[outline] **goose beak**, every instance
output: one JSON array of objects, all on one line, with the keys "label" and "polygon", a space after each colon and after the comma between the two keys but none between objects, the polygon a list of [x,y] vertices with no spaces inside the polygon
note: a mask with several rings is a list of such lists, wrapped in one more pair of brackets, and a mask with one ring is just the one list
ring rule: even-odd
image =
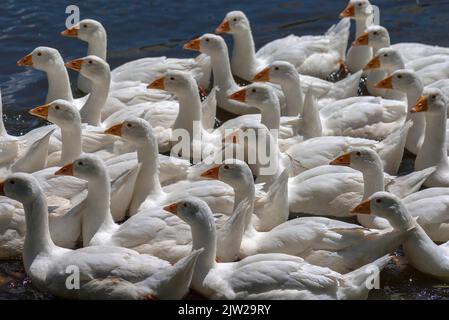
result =
[{"label": "goose beak", "polygon": [[0,183],[0,196],[5,196],[4,191],[4,181]]},{"label": "goose beak", "polygon": [[270,80],[269,73],[269,67],[265,68],[261,71],[255,75],[252,81],[255,82],[267,82]]},{"label": "goose beak", "polygon": [[367,32],[364,33],[354,41],[352,45],[355,46],[359,46],[368,45],[369,43],[369,36]]},{"label": "goose beak", "polygon": [[20,66],[27,66],[32,67],[33,65],[33,63],[32,54],[28,54],[28,55],[24,57],[18,61],[17,60],[17,65]]},{"label": "goose beak", "polygon": [[84,60],[85,59],[75,59],[77,60],[73,60],[66,63],[65,66],[69,69],[71,69],[78,72],[81,71],[82,64]]},{"label": "goose beak", "polygon": [[231,29],[230,28],[229,22],[227,20],[223,20],[221,24],[217,27],[215,31],[219,34],[224,33],[230,32]]},{"label": "goose beak", "polygon": [[351,210],[351,213],[354,214],[371,214],[371,209],[370,204],[371,204],[370,200],[366,200],[364,201]]},{"label": "goose beak", "polygon": [[197,38],[190,41],[185,44],[184,44],[183,48],[187,50],[196,51],[200,51],[200,40],[201,39]]},{"label": "goose beak", "polygon": [[177,215],[177,204],[175,203],[176,204],[172,204],[164,207],[163,209],[168,212],[173,213],[171,214]]},{"label": "goose beak", "polygon": [[67,37],[71,37],[76,38],[78,35],[78,29],[73,26],[73,27],[67,29],[61,32],[61,35]]},{"label": "goose beak", "polygon": [[346,166],[350,166],[351,162],[351,154],[349,153],[347,153],[343,155],[338,157],[330,162],[330,165]]},{"label": "goose beak", "polygon": [[104,131],[105,134],[108,134],[117,136],[121,137],[122,135],[122,130],[123,124],[118,124],[111,127]]},{"label": "goose beak", "polygon": [[201,174],[201,177],[209,178],[211,179],[218,180],[219,178],[219,170],[221,166],[217,166],[208,170]]},{"label": "goose beak", "polygon": [[369,62],[368,63],[363,69],[364,71],[368,70],[377,69],[381,67],[380,59],[379,56],[376,56]]},{"label": "goose beak", "polygon": [[155,80],[146,87],[149,89],[154,89],[165,90],[165,77],[163,77],[156,80]]},{"label": "goose beak", "polygon": [[428,111],[428,106],[427,99],[425,96],[421,96],[418,100],[416,104],[411,110],[410,112],[413,113],[424,112]]},{"label": "goose beak", "polygon": [[355,9],[354,5],[350,3],[351,4],[348,4],[346,8],[340,13],[339,17],[341,18],[350,17],[354,17],[355,15]]},{"label": "goose beak", "polygon": [[377,83],[374,87],[380,89],[393,89],[393,85],[392,81],[393,77],[391,76],[390,76],[386,78]]},{"label": "goose beak", "polygon": [[49,106],[49,104],[47,104],[31,109],[29,112],[30,114],[37,117],[47,120],[48,116]]},{"label": "goose beak", "polygon": [[73,176],[73,164],[71,163],[68,164],[62,167],[53,174],[55,175]]},{"label": "goose beak", "polygon": [[246,89],[242,89],[234,93],[229,96],[228,95],[228,99],[239,101],[244,103],[246,100]]}]

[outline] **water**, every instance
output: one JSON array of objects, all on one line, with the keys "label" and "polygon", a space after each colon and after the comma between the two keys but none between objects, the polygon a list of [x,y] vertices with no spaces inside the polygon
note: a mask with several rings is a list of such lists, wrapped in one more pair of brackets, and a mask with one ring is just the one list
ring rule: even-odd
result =
[{"label": "water", "polygon": [[[251,21],[257,48],[269,41],[290,34],[321,34],[333,24],[338,22],[338,14],[346,5],[346,0],[260,1],[198,1],[176,0],[169,1],[151,0],[93,0],[80,2],[81,18],[93,18],[102,22],[108,32],[108,61],[113,68],[127,61],[147,56],[191,57],[193,53],[182,50],[182,45],[188,40],[207,32],[213,32],[228,11],[239,9],[245,11]],[[22,134],[42,124],[39,120],[28,115],[28,110],[44,102],[47,88],[46,78],[43,72],[16,66],[16,61],[38,46],[50,46],[58,49],[66,61],[86,55],[86,45],[80,41],[59,36],[60,31],[65,30],[65,9],[69,2],[52,0],[41,2],[26,0],[3,0],[0,18],[0,41],[1,45],[0,74],[0,85],[3,96],[4,119],[9,134]],[[420,7],[415,0],[379,0],[371,2],[381,8],[381,23],[388,28],[393,42],[414,41],[449,47],[449,39],[446,33],[448,25],[449,1],[439,0],[420,0]],[[449,297],[449,289],[437,281],[432,280],[407,267],[400,272],[396,265],[391,265],[382,275],[382,290],[373,291],[369,297],[379,299],[441,299]],[[47,295],[32,290],[28,281],[24,276],[20,263],[0,264],[0,299],[35,298],[48,298]],[[75,75],[71,73],[73,81]]]}]

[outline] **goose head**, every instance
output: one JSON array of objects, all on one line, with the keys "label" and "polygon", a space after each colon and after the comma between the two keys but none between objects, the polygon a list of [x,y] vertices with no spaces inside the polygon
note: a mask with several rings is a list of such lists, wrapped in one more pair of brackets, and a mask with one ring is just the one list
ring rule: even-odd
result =
[{"label": "goose head", "polygon": [[208,33],[185,44],[184,49],[188,50],[197,51],[201,52],[209,56],[213,56],[218,54],[226,50],[226,44],[223,38],[217,35]]},{"label": "goose head", "polygon": [[391,75],[377,83],[374,88],[391,89],[399,91],[406,93],[410,88],[422,87],[421,81],[415,72],[412,70],[401,69],[396,71]]},{"label": "goose head", "polygon": [[241,11],[232,11],[227,14],[222,22],[216,29],[216,33],[220,34],[222,33],[237,34],[242,32],[246,32],[251,30],[249,21],[245,14]]},{"label": "goose head", "polygon": [[32,203],[35,199],[37,194],[41,194],[42,192],[41,188],[38,182],[32,175],[24,173],[15,173],[10,175],[7,179],[0,184],[0,194],[17,201],[23,204]]},{"label": "goose head", "polygon": [[332,165],[348,166],[356,170],[363,172],[372,168],[382,166],[382,162],[378,154],[373,150],[369,148],[365,147],[352,147],[350,151],[338,157],[329,163]]},{"label": "goose head", "polygon": [[104,163],[101,159],[94,155],[88,154],[84,154],[79,157],[71,163],[64,166],[54,173],[56,175],[73,176],[80,179],[87,181],[94,181],[101,177],[105,176],[106,170]]},{"label": "goose head", "polygon": [[164,210],[169,212],[177,216],[192,227],[197,230],[210,230],[215,228],[215,224],[212,213],[208,205],[204,201],[197,198],[189,197],[178,202],[164,207]]},{"label": "goose head", "polygon": [[81,118],[80,114],[78,110],[72,103],[62,99],[58,99],[48,104],[43,105],[30,110],[30,114],[35,116],[46,120],[51,122],[55,124],[61,128],[68,128],[73,127],[74,124],[81,124]]},{"label": "goose head", "polygon": [[403,61],[402,57],[398,51],[390,47],[386,48],[383,48],[379,50],[377,54],[364,68],[364,70],[382,69],[385,70],[396,70],[403,67]]},{"label": "goose head", "polygon": [[373,14],[373,8],[368,0],[350,0],[348,4],[344,10],[340,13],[339,17],[341,18],[345,18],[347,17],[356,20],[363,20],[369,17]]},{"label": "goose head", "polygon": [[70,61],[65,64],[67,68],[71,69],[78,72],[90,80],[95,83],[104,83],[104,79],[110,76],[110,69],[109,64],[102,59],[94,55],[89,55],[89,56],[82,58]]},{"label": "goose head", "polygon": [[390,46],[390,38],[387,29],[381,26],[377,25],[372,25],[367,28],[365,33],[364,33],[353,42],[353,46],[368,45],[374,48],[378,48],[378,49]]},{"label": "goose head", "polygon": [[171,70],[166,72],[164,76],[154,81],[150,84],[148,86],[149,89],[155,89],[164,90],[169,92],[177,96],[183,96],[192,92],[196,92],[197,85],[195,80],[191,73],[180,71],[175,70]]},{"label": "goose head", "polygon": [[256,83],[251,84],[240,90],[230,95],[228,98],[234,100],[253,106],[257,108],[262,111],[267,110],[271,110],[274,108],[280,109],[278,99],[272,87],[264,83]]},{"label": "goose head", "polygon": [[251,171],[247,164],[243,161],[236,159],[226,159],[223,164],[214,167],[202,173],[201,176],[207,178],[219,180],[229,185],[234,189],[235,193],[247,193],[250,191],[249,188],[254,188],[253,183],[253,176]]},{"label": "goose head", "polygon": [[95,40],[98,33],[105,33],[105,29],[101,23],[95,20],[91,19],[84,19],[77,24],[61,32],[62,36],[77,38],[83,41],[88,42]]},{"label": "goose head", "polygon": [[148,142],[152,142],[153,146],[157,146],[157,142],[154,134],[153,129],[149,122],[141,118],[135,117],[128,119],[121,123],[113,126],[107,129],[104,133],[113,135],[118,136],[134,144],[138,147],[148,145]]},{"label": "goose head", "polygon": [[17,64],[19,66],[28,66],[41,71],[47,72],[52,70],[56,66],[64,66],[63,60],[58,50],[48,47],[37,47],[29,54],[18,61]]},{"label": "goose head", "polygon": [[295,67],[291,63],[284,61],[275,61],[268,67],[264,69],[254,76],[253,81],[262,82],[267,82],[267,81],[283,86],[287,86],[290,84],[294,84],[298,83],[293,80],[299,80],[299,75]]},{"label": "goose head", "polygon": [[446,114],[447,105],[445,96],[440,89],[436,88],[426,88],[423,94],[418,100],[415,106],[411,110],[412,113],[425,112],[430,115],[437,115]]},{"label": "goose head", "polygon": [[381,191],[375,193],[367,199],[351,210],[351,214],[372,214],[385,219],[389,222],[394,229],[407,230],[415,226],[416,224],[402,203],[402,201],[396,196],[390,193]]}]

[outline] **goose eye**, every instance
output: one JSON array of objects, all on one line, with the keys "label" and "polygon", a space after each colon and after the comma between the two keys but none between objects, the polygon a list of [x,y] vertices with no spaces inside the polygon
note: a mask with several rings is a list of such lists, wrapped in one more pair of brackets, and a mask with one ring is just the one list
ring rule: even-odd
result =
[{"label": "goose eye", "polygon": [[237,20],[237,18],[234,18],[233,21],[236,22]]},{"label": "goose eye", "polygon": [[401,79],[402,79],[402,75],[398,75],[398,78]]},{"label": "goose eye", "polygon": [[86,28],[88,27],[87,24],[84,24],[83,27]]},{"label": "goose eye", "polygon": [[208,42],[210,41],[209,38],[206,38],[205,41]]},{"label": "goose eye", "polygon": [[57,110],[61,109],[60,108],[59,105],[56,105],[55,108]]},{"label": "goose eye", "polygon": [[275,67],[276,72],[278,69],[279,71],[279,67]]},{"label": "goose eye", "polygon": [[84,164],[82,163],[84,162],[80,161],[79,160],[78,165],[82,166]]},{"label": "goose eye", "polygon": [[357,157],[358,156],[361,156],[361,152],[356,152]]},{"label": "goose eye", "polygon": [[362,5],[362,3],[359,3],[358,6],[361,7]]},{"label": "goose eye", "polygon": [[436,98],[435,94],[434,96],[433,94],[431,97],[432,100],[435,100]]},{"label": "goose eye", "polygon": [[254,89],[250,90],[254,93],[256,93],[256,89]]},{"label": "goose eye", "polygon": [[38,56],[42,56],[42,53],[40,52],[37,53]]},{"label": "goose eye", "polygon": [[170,80],[174,81],[175,79],[175,77],[170,77]]},{"label": "goose eye", "polygon": [[376,203],[381,203],[382,202],[381,199],[376,199]]},{"label": "goose eye", "polygon": [[388,57],[388,54],[385,54],[382,56],[387,57]]},{"label": "goose eye", "polygon": [[91,60],[89,60],[88,63],[91,64],[94,62]]},{"label": "goose eye", "polygon": [[14,180],[10,180],[9,184],[10,183],[11,184],[15,184],[15,181]]},{"label": "goose eye", "polygon": [[131,128],[132,126],[133,125],[129,123],[128,122],[127,127]]},{"label": "goose eye", "polygon": [[230,166],[226,165],[225,164],[224,169],[229,169],[229,167]]},{"label": "goose eye", "polygon": [[378,32],[375,32],[372,34],[377,35],[378,35]]},{"label": "goose eye", "polygon": [[183,203],[182,207],[183,206],[185,209],[187,207],[187,203]]}]

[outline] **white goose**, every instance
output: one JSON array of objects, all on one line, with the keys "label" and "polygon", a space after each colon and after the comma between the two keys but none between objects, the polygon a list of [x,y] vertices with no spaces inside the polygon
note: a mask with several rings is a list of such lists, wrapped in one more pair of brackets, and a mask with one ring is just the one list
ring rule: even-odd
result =
[{"label": "white goose", "polygon": [[[368,27],[374,23],[374,9],[368,0],[350,0],[346,8],[340,13],[340,17],[343,18],[349,17],[351,19],[355,20],[356,28],[355,36],[357,38],[363,34]],[[348,51],[346,57],[346,63],[348,70],[352,73],[359,71],[369,62],[372,57],[372,49],[367,46],[362,46],[356,47],[352,46]]]},{"label": "white goose", "polygon": [[230,33],[233,37],[234,43],[234,47],[232,55],[231,64],[233,74],[247,81],[251,81],[255,75],[268,65],[274,61],[281,60],[291,62],[300,73],[322,78],[326,78],[330,74],[335,71],[339,70],[342,60],[343,62],[349,35],[349,28],[350,24],[348,19],[344,19],[338,24],[333,26],[327,31],[325,35],[315,36],[299,36],[291,35],[271,42],[266,44],[256,52],[252,33],[249,21],[245,14],[241,11],[231,11],[225,17],[223,21],[216,30],[217,33]]},{"label": "white goose", "polygon": [[412,113],[423,112],[425,116],[426,124],[423,142],[418,152],[415,162],[415,170],[420,170],[434,166],[438,169],[428,178],[424,184],[427,187],[449,187],[449,163],[446,144],[447,106],[447,100],[440,90],[435,88],[428,88],[417,102],[415,106],[411,110]]},{"label": "white goose", "polygon": [[[189,42],[184,45],[184,49],[202,52],[210,56],[211,60],[214,77],[214,86],[218,87],[217,98],[217,102],[218,106],[231,113],[241,115],[251,113],[258,113],[257,109],[242,103],[229,99],[229,95],[237,91],[241,88],[235,81],[232,75],[227,46],[223,38],[213,34],[204,34],[204,35]],[[277,89],[277,94],[280,98],[282,108],[285,104],[284,97],[281,91]]]},{"label": "white goose", "polygon": [[[145,58],[125,63],[112,71],[112,87],[119,87],[124,85],[126,87],[127,83],[139,82],[145,84],[152,82],[161,74],[169,70],[176,70],[192,72],[199,85],[205,88],[209,88],[211,73],[210,59],[205,55],[200,55],[194,59],[180,59],[161,57]],[[87,55],[95,55],[106,61],[107,51],[107,34],[105,29],[101,23],[92,19],[85,19],[69,29],[64,30],[61,34],[68,37],[77,38],[88,43]],[[85,92],[90,92],[89,82],[80,76],[78,80],[78,88]]]},{"label": "white goose", "polygon": [[[309,217],[290,220],[285,222],[266,232],[260,232],[255,229],[251,220],[255,204],[255,186],[250,169],[244,162],[236,160],[227,160],[224,164],[216,167],[214,174],[208,172],[208,174],[232,186],[235,194],[239,194],[240,202],[236,204],[233,215],[218,231],[217,255],[221,262],[230,262],[256,254],[267,253],[283,253],[301,257],[310,263],[324,267],[328,267],[338,272],[345,273],[362,266],[394,250],[401,242],[404,236],[399,232],[368,230],[357,225],[320,217]],[[276,205],[280,212],[271,212],[272,215],[281,214],[285,211],[288,216],[287,195],[285,192],[284,197],[277,199]]]},{"label": "white goose", "polygon": [[283,254],[258,254],[244,259],[238,262],[224,263],[218,263],[214,260],[216,256],[217,236],[213,215],[205,202],[191,198],[166,207],[166,210],[175,214],[191,226],[194,249],[200,247],[205,249],[200,255],[197,262],[192,280],[191,287],[205,297],[215,299],[356,299],[366,299],[369,290],[364,283],[371,274],[368,270],[373,267],[382,269],[391,258],[384,257],[372,263],[345,275],[340,274],[328,269],[309,264],[301,258]]},{"label": "white goose", "polygon": [[[187,293],[192,276],[192,272],[201,250],[193,251],[191,255],[173,266],[167,262],[148,255],[142,255],[132,250],[116,247],[102,246],[72,250],[56,246],[50,237],[47,204],[41,188],[36,180],[30,175],[20,173],[12,175],[0,185],[1,193],[13,199],[22,203],[25,209],[26,225],[26,236],[23,253],[23,259],[26,272],[37,288],[63,298],[90,299],[180,299]],[[68,290],[67,285],[67,272],[69,266],[77,266],[81,281],[79,290]],[[98,266],[98,259],[102,260],[101,267]]]},{"label": "white goose", "polygon": [[369,214],[373,214],[388,219],[392,225],[399,229],[407,230],[407,236],[403,244],[403,248],[405,255],[412,266],[424,273],[445,281],[449,281],[449,241],[438,246],[431,240],[421,226],[418,225],[399,198],[391,194],[384,192],[378,192],[373,195],[367,200],[354,209],[354,212]]},{"label": "white goose", "polygon": [[[422,94],[424,87],[418,75],[413,70],[397,70],[390,76],[384,79],[377,84],[376,87],[381,88],[400,91],[406,94],[408,107],[407,120],[413,120],[413,124],[409,131],[407,136],[406,147],[412,154],[417,154],[423,142],[426,124],[424,115],[417,113],[410,113],[411,109],[415,106],[416,102]],[[438,82],[444,89],[445,85],[449,86],[449,80],[445,79]],[[446,128],[446,136],[449,136],[449,128]],[[430,85],[425,88],[434,87]],[[449,145],[446,146],[449,150]]]},{"label": "white goose", "polygon": [[[321,119],[322,135],[340,135],[373,138],[384,138],[402,123],[405,112],[405,104],[395,100],[388,100],[377,97],[355,97],[361,72],[347,79],[333,85],[323,97],[319,82],[317,88],[313,82],[307,85],[317,99],[324,98],[322,101],[318,100],[317,107],[313,106],[308,107],[310,111],[314,112],[318,108],[320,112],[317,119]],[[297,116],[309,101],[302,99],[303,93],[299,75],[291,64],[283,62],[275,62],[271,66],[255,77],[261,80],[267,80],[280,85],[286,98],[286,110],[293,115]],[[343,85],[350,85],[345,89]]]},{"label": "white goose", "polygon": [[165,193],[160,183],[158,148],[153,130],[150,124],[146,120],[135,118],[129,118],[129,119],[106,130],[105,133],[118,136],[135,145],[137,149],[137,159],[141,166],[139,174],[134,188],[133,197],[130,207],[130,214],[132,215],[137,213],[140,206],[150,207],[156,203],[165,203],[166,199],[183,194],[184,192],[199,197],[203,197],[208,204],[217,212],[226,213],[231,213],[233,203],[228,199],[233,197],[233,192],[222,183],[214,183],[203,181],[182,181],[166,186],[167,191]]}]

